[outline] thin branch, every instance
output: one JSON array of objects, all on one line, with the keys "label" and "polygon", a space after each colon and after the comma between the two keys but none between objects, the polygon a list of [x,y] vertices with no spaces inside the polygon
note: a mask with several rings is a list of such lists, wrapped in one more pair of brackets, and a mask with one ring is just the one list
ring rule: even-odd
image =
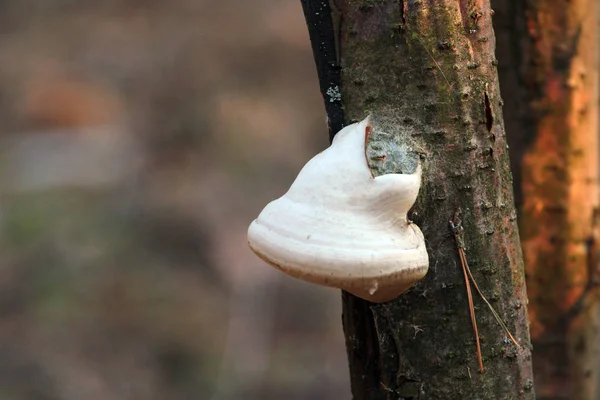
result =
[{"label": "thin branch", "polygon": [[341,75],[341,67],[338,58],[338,51],[336,43],[336,33],[339,38],[339,26],[334,26],[331,7],[329,1],[317,0],[301,0],[312,48],[318,76],[320,89],[323,98],[328,121],[330,142],[336,133],[344,127],[345,123],[340,93]]}]

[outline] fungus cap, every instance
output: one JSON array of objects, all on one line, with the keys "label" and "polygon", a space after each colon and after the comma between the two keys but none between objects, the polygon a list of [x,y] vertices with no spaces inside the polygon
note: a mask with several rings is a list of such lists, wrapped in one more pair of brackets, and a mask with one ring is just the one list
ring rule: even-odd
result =
[{"label": "fungus cap", "polygon": [[331,146],[311,159],[303,168],[286,194],[268,204],[250,226],[248,232],[249,247],[264,261],[287,274],[305,281],[342,289],[371,302],[385,302],[397,297],[425,275],[428,269],[428,257],[423,236],[419,228],[407,219],[407,212],[416,200],[421,182],[421,168],[420,161],[414,174],[387,174],[373,178],[366,157],[366,142],[371,129],[370,117],[360,122],[347,126],[336,135]]}]

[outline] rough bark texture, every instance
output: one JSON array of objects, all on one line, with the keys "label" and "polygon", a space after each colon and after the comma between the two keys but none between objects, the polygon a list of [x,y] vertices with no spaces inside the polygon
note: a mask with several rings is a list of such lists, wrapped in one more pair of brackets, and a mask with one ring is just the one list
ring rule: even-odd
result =
[{"label": "rough bark texture", "polygon": [[539,399],[571,399],[594,400],[598,398],[598,349],[596,281],[598,234],[598,141],[597,0],[576,0],[559,4],[549,0],[497,0],[493,3],[498,12],[500,73],[504,92],[510,92],[515,100],[506,110],[509,141],[515,178],[521,237],[526,265],[532,340],[534,347],[534,374]]},{"label": "rough bark texture", "polygon": [[[337,0],[331,3],[332,25],[338,32],[310,30],[313,48],[328,40],[336,41],[341,68],[341,83],[321,79],[321,87],[339,91],[346,123],[360,120],[368,113],[374,114],[375,126],[369,141],[368,157],[374,173],[412,172],[419,153],[424,170],[423,186],[410,218],[421,227],[426,239],[430,260],[430,270],[426,278],[395,301],[378,305],[369,303],[344,293],[344,321],[354,399],[534,399],[523,266],[513,202],[512,183],[503,123],[494,52],[495,40],[491,24],[492,13],[488,1],[446,0]],[[447,223],[457,208],[461,208],[467,258],[476,280],[522,346],[519,350],[510,342],[481,300],[475,298],[485,369],[482,375],[478,372],[474,337],[470,321],[465,286],[455,241]],[[307,0],[303,3],[309,27],[321,18],[314,15],[323,2]]]}]

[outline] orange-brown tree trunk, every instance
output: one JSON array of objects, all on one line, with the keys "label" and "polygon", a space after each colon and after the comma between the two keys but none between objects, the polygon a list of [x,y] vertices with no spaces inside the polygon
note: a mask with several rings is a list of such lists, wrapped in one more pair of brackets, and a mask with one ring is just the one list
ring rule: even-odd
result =
[{"label": "orange-brown tree trunk", "polygon": [[520,232],[526,268],[532,341],[534,346],[534,378],[538,399],[572,399],[591,400],[600,398],[597,388],[598,340],[595,283],[599,191],[598,186],[598,141],[597,0],[576,0],[565,2],[546,0],[498,0],[492,3],[498,12],[496,17],[502,90],[505,96],[512,96],[505,110],[515,180]]}]

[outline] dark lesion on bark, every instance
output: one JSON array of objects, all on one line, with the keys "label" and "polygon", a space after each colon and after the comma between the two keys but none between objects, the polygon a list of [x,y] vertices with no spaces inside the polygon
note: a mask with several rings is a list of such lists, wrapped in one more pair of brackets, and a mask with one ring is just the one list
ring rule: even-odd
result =
[{"label": "dark lesion on bark", "polygon": [[485,119],[486,127],[489,133],[493,132],[492,131],[494,121],[493,112],[490,101],[487,91],[484,91],[484,107]]},{"label": "dark lesion on bark", "polygon": [[404,27],[406,25],[407,21],[407,1],[409,0],[399,0],[399,2],[401,13],[401,21],[402,25],[400,26]]}]

